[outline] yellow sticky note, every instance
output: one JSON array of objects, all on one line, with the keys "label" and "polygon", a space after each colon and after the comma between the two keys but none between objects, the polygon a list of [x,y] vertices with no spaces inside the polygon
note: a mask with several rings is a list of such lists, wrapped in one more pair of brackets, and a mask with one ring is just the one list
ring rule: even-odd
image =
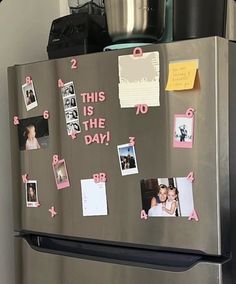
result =
[{"label": "yellow sticky note", "polygon": [[188,60],[190,61],[185,61],[173,62],[169,63],[169,72],[167,85],[166,87],[166,91],[171,91],[188,90],[193,89],[197,72],[198,66],[198,60]]}]

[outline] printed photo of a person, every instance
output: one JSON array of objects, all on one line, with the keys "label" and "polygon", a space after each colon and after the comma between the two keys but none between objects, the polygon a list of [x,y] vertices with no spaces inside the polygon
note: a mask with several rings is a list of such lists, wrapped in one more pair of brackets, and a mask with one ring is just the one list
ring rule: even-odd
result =
[{"label": "printed photo of a person", "polygon": [[54,174],[57,187],[59,189],[65,188],[70,186],[68,175],[66,167],[65,161],[64,159],[59,161],[58,162],[57,164],[53,166]]},{"label": "printed photo of a person", "polygon": [[26,84],[22,85],[22,90],[25,104],[27,111],[28,111],[38,106],[36,95],[34,88],[33,82],[29,83],[31,84]]},{"label": "printed photo of a person", "polygon": [[192,212],[194,208],[193,195],[192,187],[192,183],[185,178],[160,178],[156,179],[142,180],[141,183],[141,189],[142,201],[143,209],[149,217],[189,217]]},{"label": "printed photo of a person", "polygon": [[193,126],[194,118],[192,117],[188,117],[185,115],[175,115],[174,126],[173,142],[173,146],[177,148],[192,148],[193,140]]},{"label": "printed photo of a person", "polygon": [[134,146],[130,146],[129,144],[123,144],[125,145],[120,145],[117,147],[118,151],[119,160],[120,164],[120,167],[122,175],[126,175],[138,173],[137,162],[136,157],[135,150]]},{"label": "printed photo of a person", "polygon": [[27,207],[38,207],[38,202],[37,185],[37,181],[31,180],[29,182],[28,180],[25,187],[26,189],[26,201]]},{"label": "printed photo of a person", "polygon": [[36,150],[47,148],[49,144],[49,136],[48,121],[46,118],[45,120],[43,116],[39,116],[37,117],[33,117],[22,119],[20,119],[18,127],[18,132],[19,146],[21,151]]},{"label": "printed photo of a person", "polygon": [[26,138],[25,149],[26,150],[30,150],[39,149],[41,148],[36,137],[36,132],[35,127],[34,125],[30,125],[25,128],[24,137]]}]

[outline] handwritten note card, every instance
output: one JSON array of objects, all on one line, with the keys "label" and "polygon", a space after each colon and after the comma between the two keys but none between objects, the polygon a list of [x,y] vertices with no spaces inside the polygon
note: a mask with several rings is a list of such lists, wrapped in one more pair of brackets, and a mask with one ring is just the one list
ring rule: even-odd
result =
[{"label": "handwritten note card", "polygon": [[160,94],[160,86],[159,81],[160,77],[160,73],[159,52],[147,52],[139,56],[129,55],[125,55],[119,56],[119,96],[121,108],[130,108],[134,107],[139,104],[145,104],[149,106],[159,106],[160,104],[159,98]]},{"label": "handwritten note card", "polygon": [[106,188],[106,183],[104,182],[97,183],[92,179],[83,179],[85,180],[81,180],[82,204],[83,212],[83,216],[97,216],[108,215],[107,205]]},{"label": "handwritten note card", "polygon": [[169,65],[169,71],[168,80],[166,88],[166,91],[172,91],[189,90],[193,89],[197,72],[198,66],[198,60],[189,60],[185,61],[171,62]]}]

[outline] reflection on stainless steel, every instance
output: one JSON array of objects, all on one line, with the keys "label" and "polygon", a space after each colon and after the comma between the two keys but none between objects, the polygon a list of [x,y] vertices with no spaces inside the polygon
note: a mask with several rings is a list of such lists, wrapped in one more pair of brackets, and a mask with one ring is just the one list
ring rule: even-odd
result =
[{"label": "reflection on stainless steel", "polygon": [[122,41],[120,42],[137,41],[154,41],[159,39],[162,35],[164,31],[165,25],[165,16],[166,0],[105,0],[105,6],[109,33],[114,42]]}]

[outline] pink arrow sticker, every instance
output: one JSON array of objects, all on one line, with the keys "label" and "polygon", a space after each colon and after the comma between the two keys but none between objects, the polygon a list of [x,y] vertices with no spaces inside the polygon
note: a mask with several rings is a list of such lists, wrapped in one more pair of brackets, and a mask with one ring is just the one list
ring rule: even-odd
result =
[{"label": "pink arrow sticker", "polygon": [[146,220],[148,219],[148,215],[146,214],[145,210],[142,210],[140,214],[140,218]]},{"label": "pink arrow sticker", "polygon": [[27,183],[28,181],[28,174],[24,174],[23,176],[22,174],[22,179],[23,183]]},{"label": "pink arrow sticker", "polygon": [[51,217],[54,218],[58,213],[56,211],[54,206],[53,206],[48,210],[51,214]]},{"label": "pink arrow sticker", "polygon": [[194,220],[198,222],[199,220],[198,214],[197,213],[195,209],[194,209],[188,219],[189,221]]},{"label": "pink arrow sticker", "polygon": [[194,173],[192,172],[190,172],[186,178],[192,183],[194,182],[195,178],[194,177]]}]

